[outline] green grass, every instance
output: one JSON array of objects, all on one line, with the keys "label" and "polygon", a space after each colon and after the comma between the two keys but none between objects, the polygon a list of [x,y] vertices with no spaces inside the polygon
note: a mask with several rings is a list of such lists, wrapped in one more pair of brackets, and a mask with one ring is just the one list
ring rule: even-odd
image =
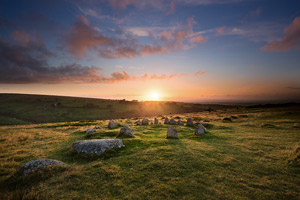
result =
[{"label": "green grass", "polygon": [[[185,114],[177,114],[169,117],[177,117],[185,120],[189,117],[198,120],[205,120],[212,124],[207,134],[199,136],[193,136],[194,127],[176,126],[179,134],[179,139],[166,139],[167,125],[161,124],[157,125],[135,126],[133,119],[119,119],[114,121],[122,125],[129,124],[133,130],[136,137],[123,139],[125,147],[116,150],[112,150],[100,156],[90,156],[76,153],[72,148],[72,143],[77,140],[88,139],[94,139],[106,137],[115,138],[121,127],[111,130],[107,128],[108,120],[98,121],[85,121],[12,126],[0,126],[0,199],[7,199],[300,199],[300,165],[295,159],[299,158],[299,150],[300,133],[298,128],[294,128],[294,124],[300,121],[300,107],[289,107],[287,108],[231,109],[216,111]],[[66,167],[54,167],[41,170],[31,176],[23,177],[18,172],[20,165],[37,158],[48,158],[60,160],[70,164]],[[94,136],[87,136],[84,131],[88,128],[92,128],[96,125],[100,127]],[[237,115],[237,119],[224,123],[221,119]]]}]

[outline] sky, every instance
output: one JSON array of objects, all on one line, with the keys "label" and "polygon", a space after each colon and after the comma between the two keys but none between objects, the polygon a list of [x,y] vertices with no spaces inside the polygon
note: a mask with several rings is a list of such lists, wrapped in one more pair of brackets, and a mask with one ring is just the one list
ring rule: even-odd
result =
[{"label": "sky", "polygon": [[190,102],[213,101],[249,101],[300,100],[300,0],[152,0],[21,0],[0,0],[0,93],[20,93],[88,97],[112,99],[185,101]]}]

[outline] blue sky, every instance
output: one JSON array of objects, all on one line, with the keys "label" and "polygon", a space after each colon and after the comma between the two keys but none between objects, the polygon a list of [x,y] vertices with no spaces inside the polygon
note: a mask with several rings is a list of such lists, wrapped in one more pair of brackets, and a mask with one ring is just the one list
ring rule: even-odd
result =
[{"label": "blue sky", "polygon": [[0,4],[0,73],[0,92],[34,93],[107,98],[122,98],[146,100],[151,92],[156,91],[160,93],[160,100],[169,100],[190,101],[219,99],[242,100],[255,100],[300,99],[300,0],[283,1],[257,0],[123,0],[91,0],[29,1],[2,0]]}]

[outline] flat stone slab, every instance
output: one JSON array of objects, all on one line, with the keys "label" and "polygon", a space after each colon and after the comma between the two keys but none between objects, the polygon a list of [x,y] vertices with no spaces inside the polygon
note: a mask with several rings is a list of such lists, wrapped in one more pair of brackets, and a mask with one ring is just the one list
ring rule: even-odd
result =
[{"label": "flat stone slab", "polygon": [[43,158],[42,159],[38,159],[30,161],[26,163],[20,167],[20,172],[25,175],[27,175],[41,168],[45,168],[49,166],[58,166],[67,165],[67,164],[61,161],[51,159],[47,159]]},{"label": "flat stone slab", "polygon": [[100,155],[106,151],[112,149],[120,148],[124,146],[122,140],[120,139],[94,139],[92,140],[80,140],[73,143],[73,147],[78,153],[93,154]]}]

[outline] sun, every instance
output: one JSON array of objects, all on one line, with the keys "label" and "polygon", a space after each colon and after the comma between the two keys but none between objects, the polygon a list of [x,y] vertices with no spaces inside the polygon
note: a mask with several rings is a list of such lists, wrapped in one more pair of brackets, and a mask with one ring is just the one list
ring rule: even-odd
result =
[{"label": "sun", "polygon": [[160,93],[156,91],[152,91],[149,95],[149,100],[155,101],[159,101],[161,98],[160,94],[158,94]]}]

